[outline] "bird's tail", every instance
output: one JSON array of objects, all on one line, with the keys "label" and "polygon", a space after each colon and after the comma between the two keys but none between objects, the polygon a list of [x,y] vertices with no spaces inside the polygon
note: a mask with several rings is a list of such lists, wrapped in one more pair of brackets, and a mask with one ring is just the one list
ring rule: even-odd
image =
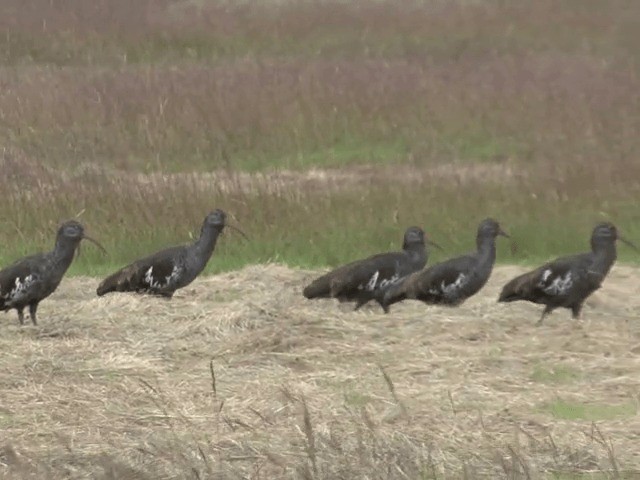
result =
[{"label": "bird's tail", "polygon": [[98,296],[102,296],[108,293],[116,291],[117,285],[117,274],[115,274],[110,276],[101,282],[97,288],[96,292]]},{"label": "bird's tail", "polygon": [[498,299],[498,302],[511,302],[525,299],[529,297],[531,283],[536,280],[532,276],[532,272],[530,273],[524,274],[512,279],[503,287]]},{"label": "bird's tail", "polygon": [[390,287],[385,291],[381,304],[385,311],[388,311],[389,306],[404,300],[407,298],[407,294],[404,282],[401,282],[397,284]]},{"label": "bird's tail", "polygon": [[116,272],[105,279],[100,283],[96,291],[98,296],[102,296],[108,293],[115,292],[123,292],[132,290],[131,285],[131,275],[132,273],[130,268],[125,268]]},{"label": "bird's tail", "polygon": [[308,286],[306,286],[303,291],[303,295],[308,299],[321,298],[329,298],[331,295],[330,281],[331,279],[327,276],[323,276],[311,282]]}]

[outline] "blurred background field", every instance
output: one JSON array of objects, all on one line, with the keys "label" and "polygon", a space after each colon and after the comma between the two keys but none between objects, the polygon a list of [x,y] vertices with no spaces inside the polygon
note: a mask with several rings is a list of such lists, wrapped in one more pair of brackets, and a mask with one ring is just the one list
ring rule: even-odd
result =
[{"label": "blurred background field", "polygon": [[[126,0],[5,0],[0,18],[0,198],[4,199],[0,224],[1,262],[50,246],[58,221],[77,215],[110,250],[107,258],[88,246],[70,273],[101,273],[152,249],[196,235],[206,212],[218,206],[230,212],[252,238],[246,243],[230,233],[221,240],[210,273],[259,262],[276,261],[303,267],[333,265],[359,256],[399,246],[404,227],[419,223],[446,249],[435,260],[472,248],[475,226],[484,216],[496,216],[517,240],[517,248],[500,247],[499,263],[527,263],[586,248],[591,228],[598,219],[612,219],[627,236],[640,242],[640,4],[628,1],[360,1],[256,2]],[[635,262],[638,256],[621,247],[621,260]]]}]

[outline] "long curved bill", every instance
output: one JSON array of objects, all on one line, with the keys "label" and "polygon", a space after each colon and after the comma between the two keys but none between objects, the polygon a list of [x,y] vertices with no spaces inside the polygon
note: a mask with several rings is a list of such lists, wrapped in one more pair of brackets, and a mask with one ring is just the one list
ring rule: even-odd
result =
[{"label": "long curved bill", "polygon": [[426,243],[442,251],[444,251],[444,250],[440,245],[433,241],[429,239],[425,239],[425,243]]},{"label": "long curved bill", "polygon": [[88,235],[83,235],[83,239],[85,239],[93,243],[101,249],[104,254],[106,254],[108,253],[106,249],[96,240],[91,237],[87,236]]},{"label": "long curved bill", "polygon": [[234,226],[229,224],[225,224],[225,227],[229,228],[238,232],[248,241],[249,239],[247,235],[241,230],[238,228]]},{"label": "long curved bill", "polygon": [[626,245],[637,251],[640,251],[640,249],[634,244],[628,240],[624,238],[618,234],[618,236],[617,238]]}]

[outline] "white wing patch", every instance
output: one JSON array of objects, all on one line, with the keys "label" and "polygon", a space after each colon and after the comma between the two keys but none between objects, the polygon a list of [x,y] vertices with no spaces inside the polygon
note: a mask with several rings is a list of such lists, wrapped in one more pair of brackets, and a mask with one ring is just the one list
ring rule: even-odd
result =
[{"label": "white wing patch", "polygon": [[375,290],[375,289],[379,275],[379,271],[376,271],[369,280],[361,289],[368,291],[372,291]]},{"label": "white wing patch", "polygon": [[371,292],[377,289],[384,289],[391,285],[397,283],[401,276],[396,273],[391,278],[383,278],[378,285],[379,271],[376,271],[371,277],[366,284],[361,284],[358,288],[359,290],[363,290]]},{"label": "white wing patch", "polygon": [[36,278],[32,275],[27,275],[22,281],[19,276],[15,280],[14,286],[4,297],[6,304],[10,306],[14,303],[22,299],[28,292],[28,291],[33,284]]},{"label": "white wing patch", "polygon": [[380,283],[379,287],[380,289],[384,289],[388,287],[396,284],[401,279],[400,275],[396,273],[391,277],[387,279],[383,279]]},{"label": "white wing patch", "polygon": [[146,271],[145,276],[145,282],[152,288],[159,288],[160,285],[159,282],[154,282],[152,275],[153,271],[153,267],[151,267]]},{"label": "white wing patch", "polygon": [[429,289],[429,293],[433,295],[442,295],[445,297],[455,297],[457,294],[467,282],[467,277],[464,273],[460,273],[454,282],[447,285],[443,280],[439,287]]},{"label": "white wing patch", "polygon": [[154,280],[153,275],[153,266],[146,271],[145,276],[145,281],[151,289],[161,289],[169,285],[177,276],[180,270],[177,266],[174,266],[170,275],[166,276],[164,279],[164,283],[161,282],[161,280]]},{"label": "white wing patch", "polygon": [[553,272],[549,269],[544,272],[538,285],[544,292],[550,295],[562,295],[566,294],[573,284],[573,280],[571,271],[567,272],[566,275],[557,277],[548,285],[546,285],[546,281],[550,278]]}]

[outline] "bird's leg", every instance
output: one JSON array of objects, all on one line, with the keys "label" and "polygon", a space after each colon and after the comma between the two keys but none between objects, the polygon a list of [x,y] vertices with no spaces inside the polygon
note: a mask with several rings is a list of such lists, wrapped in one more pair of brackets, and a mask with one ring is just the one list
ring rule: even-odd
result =
[{"label": "bird's leg", "polygon": [[536,324],[536,326],[541,326],[543,323],[544,318],[553,310],[553,308],[547,305],[544,310],[540,318]]},{"label": "bird's leg", "polygon": [[20,308],[16,309],[18,314],[18,318],[20,325],[24,325],[24,319],[23,308]]},{"label": "bird's leg", "polygon": [[361,307],[367,303],[368,303],[368,300],[363,298],[359,298],[355,306],[354,311],[356,311],[360,309]]},{"label": "bird's leg", "polygon": [[29,311],[32,323],[34,324],[32,325],[37,325],[37,319],[36,314],[38,305],[37,303],[33,303],[29,305]]},{"label": "bird's leg", "polygon": [[581,313],[583,304],[576,304],[578,305],[573,305],[571,308],[572,314],[572,318],[577,320],[581,320],[583,318],[582,317]]},{"label": "bird's leg", "polygon": [[376,300],[377,302],[383,310],[385,314],[388,314],[390,310],[389,306],[384,304],[383,300],[378,298]]}]

